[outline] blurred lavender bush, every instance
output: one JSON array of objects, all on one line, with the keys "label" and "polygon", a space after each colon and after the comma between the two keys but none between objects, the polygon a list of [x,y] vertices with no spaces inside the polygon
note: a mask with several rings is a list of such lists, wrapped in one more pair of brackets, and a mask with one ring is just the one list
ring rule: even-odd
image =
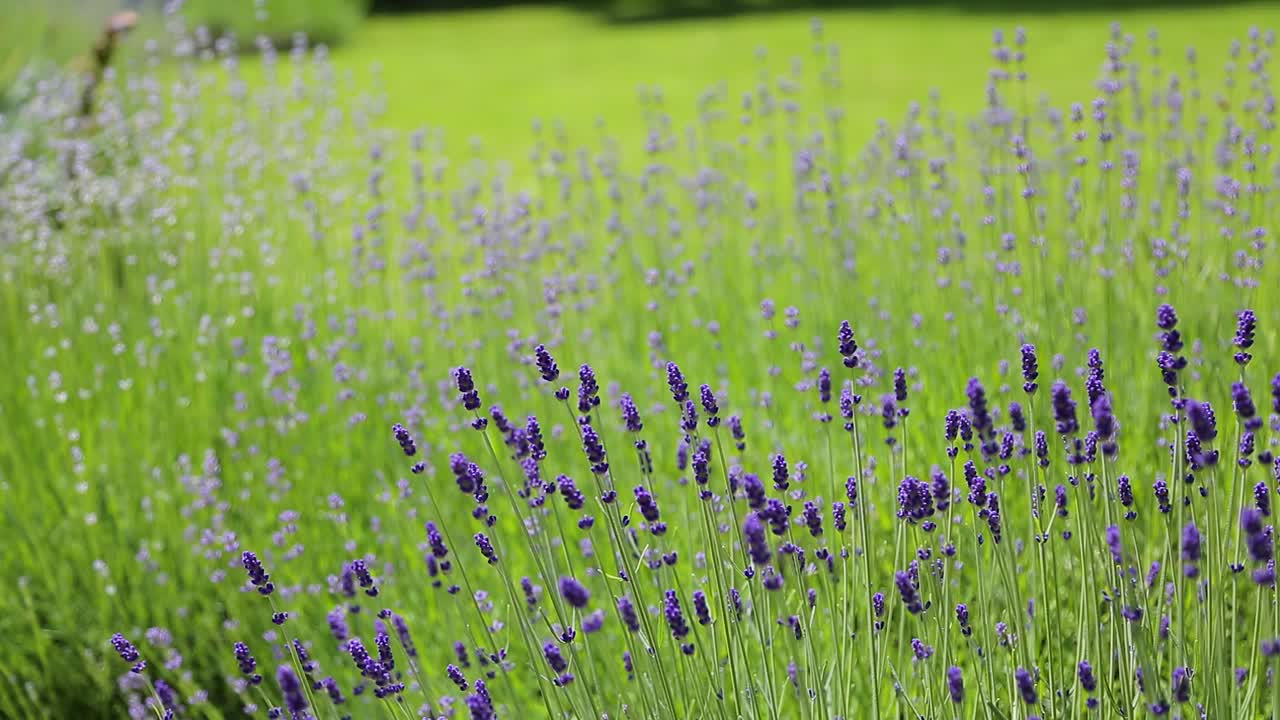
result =
[{"label": "blurred lavender bush", "polygon": [[1032,96],[1024,60],[1036,45],[1021,32],[994,34],[981,115],[957,118],[936,94],[865,140],[845,132],[840,52],[814,24],[812,56],[778,64],[761,50],[752,86],[708,90],[690,115],[642,89],[643,136],[615,137],[606,121],[583,135],[535,122],[526,157],[447,151],[439,133],[381,128],[386,98],[334,70],[324,45],[262,43],[253,83],[234,37],[205,32],[172,15],[167,38],[106,80],[88,117],[75,82],[46,81],[23,110],[42,132],[0,124],[0,492],[4,529],[0,710],[4,717],[235,717],[804,717],[1262,717],[1280,712],[1280,626],[1272,523],[1280,431],[1279,286],[1271,234],[1277,217],[1271,32],[1254,30],[1207,58],[1112,30],[1094,94],[1074,102]]},{"label": "blurred lavender bush", "polygon": [[0,25],[0,112],[34,92],[33,84],[40,78],[47,77],[78,55],[88,51],[101,24],[116,3],[110,0],[49,0],[45,2],[27,2],[23,0],[0,0],[0,16],[5,19]]}]

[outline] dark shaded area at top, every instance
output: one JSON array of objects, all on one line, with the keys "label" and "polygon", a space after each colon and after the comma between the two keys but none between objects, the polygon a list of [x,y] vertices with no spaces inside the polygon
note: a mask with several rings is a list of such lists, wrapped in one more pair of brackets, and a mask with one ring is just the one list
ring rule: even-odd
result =
[{"label": "dark shaded area at top", "polygon": [[526,5],[559,5],[594,14],[612,22],[654,22],[702,17],[725,17],[739,15],[811,10],[822,11],[841,9],[933,9],[981,13],[1024,13],[1047,14],[1085,11],[1102,13],[1136,9],[1150,10],[1259,4],[1259,0],[568,0],[532,2],[517,0],[369,0],[372,13],[389,13],[490,8]]}]

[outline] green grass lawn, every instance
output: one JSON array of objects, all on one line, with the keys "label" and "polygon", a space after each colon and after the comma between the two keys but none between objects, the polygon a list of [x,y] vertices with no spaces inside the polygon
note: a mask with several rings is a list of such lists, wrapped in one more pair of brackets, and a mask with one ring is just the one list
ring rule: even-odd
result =
[{"label": "green grass lawn", "polygon": [[[560,120],[574,133],[589,131],[598,116],[620,137],[636,137],[643,126],[636,89],[655,85],[665,92],[668,109],[680,118],[690,118],[698,95],[723,82],[735,97],[752,89],[759,75],[754,53],[763,47],[770,55],[770,75],[780,75],[793,57],[814,66],[808,19],[820,16],[829,40],[839,45],[844,73],[840,98],[853,138],[869,138],[878,120],[898,121],[912,101],[924,102],[932,89],[940,90],[946,109],[964,118],[981,108],[992,30],[1025,27],[1029,36],[1028,61],[1031,88],[1059,103],[1091,100],[1110,23],[1120,22],[1124,31],[1143,39],[1149,29],[1158,30],[1166,61],[1180,61],[1188,45],[1215,59],[1251,25],[1266,26],[1280,6],[1273,2],[1193,9],[1011,15],[936,10],[852,10],[839,12],[770,14],[632,25],[604,23],[594,16],[546,7],[370,19],[350,44],[335,52],[337,62],[358,76],[377,63],[389,98],[387,121],[398,128],[440,127],[455,141],[478,137],[499,156],[513,157],[527,146],[531,119]],[[1205,67],[1205,76],[1216,79],[1222,69],[1216,64]]]},{"label": "green grass lawn", "polygon": [[[469,429],[448,374],[460,364],[473,369],[485,403],[501,403],[517,422],[536,412],[549,442],[543,478],[569,473],[594,495],[571,410],[556,402],[527,361],[536,342],[551,343],[566,378],[590,362],[607,396],[598,419],[625,503],[643,481],[657,495],[672,532],[649,543],[681,550],[678,568],[630,587],[680,584],[683,593],[698,573],[685,571],[697,550],[736,552],[731,521],[675,480],[681,434],[664,378],[666,360],[675,360],[745,419],[742,451],[717,434],[716,487],[728,484],[728,464],[768,477],[771,452],[808,464],[805,497],[845,497],[844,477],[879,467],[862,491],[875,539],[866,563],[842,563],[844,590],[795,573],[774,609],[808,614],[798,578],[867,608],[863,580],[890,593],[893,645],[859,647],[807,624],[804,650],[780,652],[730,665],[763,676],[781,717],[822,717],[828,709],[856,708],[870,696],[871,669],[902,668],[905,695],[942,717],[941,674],[919,671],[905,642],[916,629],[1006,708],[1020,708],[1011,680],[1015,663],[1044,664],[1043,694],[1070,685],[1074,653],[1132,659],[1113,613],[1107,632],[1081,632],[1102,611],[1059,590],[1114,571],[1099,541],[1103,520],[1072,482],[1069,526],[1094,554],[1074,556],[1076,545],[1052,545],[1060,563],[1011,561],[1004,549],[978,546],[974,532],[960,549],[991,575],[960,574],[954,596],[924,580],[944,606],[964,599],[988,637],[995,621],[1018,625],[1029,593],[1072,639],[997,651],[1000,679],[982,680],[960,634],[908,619],[894,594],[892,573],[934,536],[896,521],[895,482],[948,464],[940,433],[946,410],[966,405],[967,380],[981,376],[1003,429],[1010,400],[1024,400],[1017,365],[1022,341],[1040,346],[1042,393],[1027,403],[1054,446],[1051,487],[1080,471],[1066,466],[1045,395],[1055,377],[1073,387],[1083,426],[1092,418],[1079,387],[1087,348],[1100,347],[1120,420],[1122,455],[1089,467],[1104,488],[1131,474],[1144,510],[1124,529],[1127,552],[1144,563],[1159,558],[1182,593],[1177,523],[1151,508],[1156,473],[1178,474],[1165,448],[1168,397],[1153,361],[1155,304],[1177,304],[1192,361],[1183,378],[1194,397],[1213,399],[1223,428],[1218,446],[1231,466],[1237,428],[1227,388],[1246,376],[1261,408],[1279,347],[1274,185],[1224,205],[1210,153],[1226,123],[1215,97],[1230,41],[1275,18],[1276,5],[1026,17],[898,10],[823,13],[825,40],[840,46],[840,88],[824,99],[807,13],[610,25],[595,16],[535,8],[372,19],[334,52],[336,84],[317,83],[313,68],[295,95],[287,51],[265,90],[263,65],[239,58],[247,93],[230,101],[224,69],[161,64],[154,80],[125,83],[126,124],[107,114],[81,136],[54,113],[28,121],[57,139],[49,153],[3,166],[31,184],[0,187],[0,716],[53,718],[104,714],[127,696],[142,702],[105,639],[120,630],[142,646],[152,671],[189,697],[201,688],[212,703],[190,702],[189,716],[239,717],[230,642],[245,640],[257,654],[272,693],[277,662],[290,662],[272,632],[268,603],[241,591],[240,550],[257,550],[279,587],[294,632],[349,692],[355,673],[326,630],[326,612],[355,600],[329,593],[326,580],[357,554],[374,553],[379,602],[408,619],[436,694],[454,641],[509,646],[517,664],[543,666],[503,581],[529,573],[555,597],[556,574],[587,577],[601,609],[614,588],[571,548],[589,536],[603,555],[618,520],[591,499],[594,529],[561,517],[572,540],[558,549],[522,537],[506,492],[522,472]],[[1212,119],[1208,139],[1184,116],[1166,133],[1163,110],[1131,120],[1128,93],[1111,106],[1141,164],[1132,215],[1127,189],[1095,167],[1118,159],[1103,143],[1074,145],[1038,114],[1038,95],[1089,104],[1111,22],[1141,38],[1157,30],[1164,71],[1184,72],[1186,45],[1202,56],[1203,111]],[[679,664],[661,698],[647,658],[637,660],[636,683],[629,683],[611,614],[608,656],[572,658],[579,682],[558,695],[533,671],[497,676],[493,694],[505,717],[540,713],[539,689],[574,717],[598,716],[593,698],[624,698],[638,717],[692,717],[713,690],[705,640],[689,661],[663,630],[659,661]],[[1233,617],[1212,603],[1185,602],[1196,693],[1215,717],[1248,717],[1262,705],[1256,634],[1215,644]],[[1023,203],[1010,134],[972,138],[963,124],[982,109],[992,29],[1029,34],[1027,98],[1004,85],[1012,113],[1034,114],[1030,139],[1045,183]],[[465,451],[492,479],[501,561],[495,570],[470,543],[472,498],[455,491],[449,452]],[[423,577],[422,520],[450,531],[451,555],[496,601],[496,611],[429,587]],[[641,85],[661,87],[670,140],[698,121],[697,100],[705,90],[726,83],[725,119],[698,125],[699,145],[674,144],[652,158],[643,156],[646,132],[660,124],[637,101]],[[801,57],[802,113],[756,116],[739,149],[738,98]],[[817,424],[819,366],[859,381],[865,445],[851,450],[839,419]],[[1233,488],[1193,507],[1208,536],[1231,531],[1260,470],[1220,470],[1208,488]],[[644,416],[653,476],[635,461],[617,418],[618,390],[632,393]],[[938,88],[945,117],[913,126],[907,160],[894,160],[896,134],[910,103]],[[1229,341],[1241,307],[1253,306],[1262,320],[1248,376],[1231,362]],[[882,431],[882,400],[895,367],[910,373],[910,433],[905,419]],[[1022,482],[999,481],[1009,536],[1030,537],[1029,500]],[[785,689],[787,652],[809,668],[828,707]],[[850,318],[863,344],[864,364],[856,373],[834,350],[836,324]],[[412,475],[388,431],[404,421],[428,465]],[[1205,574],[1229,584],[1240,547],[1213,544]],[[542,173],[535,177],[532,121],[564,122],[564,145],[543,133]],[[827,105],[846,112],[838,141],[811,145]],[[1179,196],[1169,163],[1194,153],[1195,191]],[[1143,699],[1127,690],[1108,692],[1105,715],[1134,713]],[[447,150],[412,150],[408,132],[439,128]],[[386,96],[375,132],[359,127],[366,94]],[[1266,594],[1249,594],[1246,621],[1277,621]],[[1229,692],[1226,669],[1250,662],[1248,694]],[[747,639],[775,632],[773,620],[732,626]],[[1084,716],[1080,694],[1044,717]],[[368,640],[373,603],[347,619]],[[927,160],[945,158],[947,179],[932,188]],[[590,180],[580,180],[576,151],[598,160]],[[466,143],[477,137],[488,165],[470,164]],[[1273,234],[1257,251],[1246,240],[1259,225]],[[1166,679],[1175,665],[1171,644],[1156,663]],[[1143,96],[1168,79],[1153,80],[1144,60]],[[819,172],[836,185],[828,208]]]}]

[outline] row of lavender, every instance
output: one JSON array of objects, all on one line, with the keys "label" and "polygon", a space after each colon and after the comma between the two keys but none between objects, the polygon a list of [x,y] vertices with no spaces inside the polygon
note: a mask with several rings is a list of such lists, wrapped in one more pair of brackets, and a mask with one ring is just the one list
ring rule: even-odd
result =
[{"label": "row of lavender", "polygon": [[[54,510],[11,520],[20,530],[0,566],[17,588],[4,620],[31,641],[1,650],[0,714],[74,715],[122,698],[134,715],[450,716],[849,717],[905,714],[991,718],[1166,713],[1248,717],[1276,706],[1268,659],[1279,647],[1268,528],[1274,431],[1249,397],[1271,381],[1248,364],[1275,357],[1275,272],[1267,261],[1277,167],[1271,157],[1270,33],[1233,45],[1222,85],[1204,86],[1195,53],[1173,60],[1115,30],[1093,101],[1064,107],[1032,96],[1025,35],[996,36],[984,114],[961,127],[935,97],[853,153],[840,96],[840,55],[815,26],[815,56],[774,77],[763,55],[758,84],[735,100],[722,88],[703,95],[692,123],[678,128],[659,91],[643,92],[643,136],[575,141],[560,127],[539,127],[528,165],[450,149],[437,134],[398,135],[377,127],[382,98],[361,96],[319,49],[300,44],[286,60],[262,45],[262,83],[247,81],[231,44],[174,22],[173,48],[157,47],[106,85],[93,118],[74,118],[75,87],[51,84],[28,110],[31,126],[0,127],[3,361],[22,381],[0,385],[8,433],[0,442],[6,506]],[[574,383],[561,378],[553,357],[586,362]],[[390,425],[410,464],[383,451]],[[1231,406],[1235,420],[1219,431],[1213,409]]]},{"label": "row of lavender", "polygon": [[[1280,610],[1275,603],[1275,553],[1269,517],[1280,461],[1259,437],[1264,423],[1244,381],[1230,384],[1235,432],[1220,432],[1212,405],[1184,394],[1185,347],[1172,306],[1155,311],[1161,338],[1153,369],[1168,388],[1171,410],[1160,419],[1178,430],[1167,447],[1170,470],[1144,493],[1123,473],[1117,424],[1101,354],[1088,352],[1083,424],[1070,385],[1058,379],[1043,399],[1036,348],[1021,346],[1022,401],[1009,402],[999,423],[977,378],[968,381],[965,407],[947,412],[941,423],[946,459],[923,481],[909,474],[908,458],[897,458],[896,511],[891,519],[884,476],[862,465],[863,448],[878,423],[889,446],[905,443],[911,396],[903,369],[895,370],[892,390],[868,413],[854,387],[865,359],[847,322],[836,336],[846,378],[834,403],[831,371],[821,369],[816,387],[819,403],[840,409],[817,422],[841,425],[848,456],[815,479],[777,453],[765,479],[736,464],[751,438],[738,415],[724,415],[710,385],[693,393],[676,363],[665,366],[683,437],[677,483],[656,476],[642,417],[630,395],[620,394],[614,418],[602,413],[599,383],[588,364],[579,368],[576,401],[546,347],[538,345],[531,362],[576,425],[582,473],[590,477],[590,501],[569,475],[547,476],[548,450],[536,416],[514,424],[497,404],[485,410],[469,369],[453,372],[459,400],[481,437],[500,498],[490,498],[490,475],[460,452],[447,459],[457,488],[420,483],[433,508],[441,494],[461,491],[473,509],[469,520],[425,522],[425,581],[443,595],[472,641],[420,654],[403,617],[384,607],[368,625],[359,615],[394,602],[361,558],[346,564],[331,582],[344,601],[328,615],[328,639],[351,658],[333,674],[355,676],[354,695],[370,692],[394,714],[495,716],[496,708],[541,704],[549,715],[583,717],[630,711],[646,716],[852,717],[866,712],[942,716],[1066,716],[1086,712],[1247,716],[1274,703],[1271,659],[1280,654]],[[276,674],[280,692],[262,691],[262,702],[300,717],[347,713],[340,681],[321,673],[302,639],[292,638]],[[147,685],[147,665],[128,641],[116,634],[111,642],[168,715],[179,707],[166,684]],[[1246,376],[1257,320],[1248,309],[1238,314],[1233,359]],[[240,556],[250,586],[270,600],[276,587],[254,551]],[[233,648],[243,690],[263,684],[251,648],[239,641]],[[392,432],[405,456],[419,454],[413,435],[399,423]],[[1280,423],[1279,373],[1270,382],[1273,432]],[[610,456],[597,426],[629,439]],[[270,601],[272,622],[289,628],[297,622]],[[515,696],[495,700],[489,688],[511,684]],[[532,576],[505,567],[514,555]],[[1049,419],[1034,423],[1037,398]]]}]

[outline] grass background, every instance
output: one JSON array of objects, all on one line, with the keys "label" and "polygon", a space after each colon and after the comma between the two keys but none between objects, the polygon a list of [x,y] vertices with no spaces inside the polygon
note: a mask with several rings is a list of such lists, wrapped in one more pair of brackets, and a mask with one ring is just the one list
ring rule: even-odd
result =
[{"label": "grass background", "polygon": [[[188,661],[214,679],[231,666],[224,644],[197,644],[218,634],[216,618],[248,608],[243,598],[214,598],[204,587],[205,567],[180,561],[182,520],[162,513],[153,519],[139,509],[143,495],[172,511],[184,501],[172,491],[175,454],[198,455],[235,416],[226,399],[240,385],[225,354],[230,329],[215,337],[215,350],[188,352],[202,313],[220,317],[251,304],[259,319],[247,324],[251,350],[265,334],[297,332],[289,313],[301,289],[331,267],[341,267],[340,253],[313,254],[296,220],[277,207],[263,254],[286,269],[282,286],[241,291],[233,281],[209,282],[198,263],[168,270],[157,258],[143,257],[128,291],[115,295],[106,271],[90,267],[86,284],[58,290],[65,315],[117,313],[139,338],[153,313],[169,331],[164,340],[178,351],[142,371],[127,356],[108,371],[134,377],[140,390],[120,404],[101,394],[64,412],[28,399],[23,388],[5,396],[6,423],[19,429],[6,441],[1,480],[15,498],[6,517],[21,550],[8,555],[2,568],[21,590],[0,624],[10,636],[43,629],[5,665],[9,707],[57,712],[52,701],[24,702],[24,683],[33,683],[36,698],[64,698],[87,711],[114,694],[115,667],[100,642],[112,631],[160,624],[182,628]],[[509,163],[522,178],[532,119],[562,120],[571,138],[591,142],[596,117],[638,157],[647,122],[636,101],[638,87],[658,83],[678,124],[693,118],[695,101],[708,87],[725,81],[733,94],[750,90],[756,77],[755,50],[767,49],[771,74],[782,72],[791,57],[812,58],[807,12],[654,23],[613,23],[563,7],[515,7],[505,9],[372,18],[334,50],[334,63],[345,76],[337,104],[346,111],[360,104],[363,90],[386,94],[381,122],[394,129],[437,128],[446,135],[449,158],[460,162],[472,137],[482,141],[481,157]],[[1251,24],[1266,26],[1277,6],[1260,4],[1193,9],[1006,15],[940,9],[824,11],[826,38],[840,46],[844,71],[839,96],[852,146],[860,148],[883,118],[894,121],[936,87],[948,112],[965,117],[980,109],[992,27],[1026,26],[1032,89],[1062,102],[1089,99],[1111,21],[1136,34],[1157,26],[1172,65],[1189,43],[1214,60],[1202,69],[1208,85],[1215,85],[1225,47]],[[866,294],[942,306],[943,293],[915,294],[881,258],[858,288],[842,288],[833,250],[826,270],[805,266],[814,256],[780,264],[759,286],[727,289],[720,296],[678,302],[704,320],[743,323],[745,336],[761,335],[753,304],[766,294],[806,311],[804,333],[829,335],[836,318]],[[284,456],[308,503],[338,484],[357,487],[402,469],[384,452],[386,417],[345,435],[338,418],[326,417],[326,431],[262,438],[263,454]],[[1130,325],[1149,326],[1149,288],[1123,289],[1115,304],[1129,314],[1107,315],[1107,301],[1091,300],[1097,321],[1120,338],[1108,350],[1109,371],[1152,385],[1146,336],[1122,335]],[[429,379],[443,378],[444,366],[474,360],[482,377],[499,384],[518,372],[498,347],[503,330],[480,319],[459,321],[445,344],[430,355]],[[937,387],[914,407],[935,420],[971,371],[991,372],[996,357],[1013,358],[1016,338],[993,333],[956,350],[954,368],[922,359],[922,373]],[[10,283],[2,299],[9,332],[1,358],[16,378],[43,371],[62,330],[35,337],[25,333],[31,287]],[[752,387],[761,369],[733,359],[700,331],[676,324],[666,328],[693,376],[707,379],[724,366],[735,387]],[[634,361],[639,352],[603,351],[576,338],[564,349],[563,368],[590,360],[604,377],[658,396],[662,388]],[[47,429],[65,423],[79,426],[81,442],[108,472],[88,499],[71,493],[65,480],[69,439]],[[369,392],[388,392],[402,379],[404,368],[386,367],[377,343],[383,338],[403,343],[419,326],[402,318],[376,327],[354,364],[376,369]],[[127,573],[140,544],[162,559],[170,584],[157,593],[149,576],[123,579],[109,598],[88,568],[98,558]],[[644,324],[617,312],[644,303],[648,290],[630,285],[622,303],[598,305],[568,336],[598,320],[602,336],[634,342]],[[413,307],[414,287],[396,285],[350,290],[323,304],[325,310],[359,307]],[[286,577],[317,576],[344,554],[334,539],[311,536],[304,561],[280,567]],[[247,545],[264,545],[274,520],[254,506],[231,511]],[[1233,307],[1201,306],[1187,324],[1196,335],[1222,340]],[[1081,282],[1037,317],[1048,327],[1066,326],[1069,303],[1105,286],[1095,279]],[[149,306],[143,276],[175,277],[183,303]],[[200,242],[217,243],[218,223],[189,197],[184,221]],[[254,488],[263,458],[224,458],[232,487]],[[95,354],[60,354],[58,362],[66,378],[92,377]],[[522,389],[493,397],[522,411],[553,414],[544,401]],[[304,404],[311,406],[337,389],[314,366]],[[888,318],[867,325],[890,346],[909,342]],[[193,252],[163,230],[142,225],[134,241],[164,243]],[[366,519],[381,508],[372,498],[349,497],[352,516]],[[818,455],[818,440],[779,434],[805,457]],[[255,126],[265,146],[290,140],[265,123]],[[445,247],[444,259],[462,266],[476,262],[464,250]],[[1044,342],[1045,353],[1075,351],[1072,338]],[[361,170],[350,169],[330,186],[361,186]],[[983,319],[967,318],[963,334],[973,339],[984,331]],[[251,57],[242,66],[250,85],[260,82],[260,68]],[[511,323],[530,333],[539,320],[530,310]],[[41,517],[19,517],[24,507],[58,508]],[[88,530],[79,521],[92,508],[102,523]],[[220,106],[206,118],[215,127],[232,111]],[[341,207],[333,211],[345,225],[359,208]],[[728,277],[745,277],[754,269],[740,259],[739,273],[721,269]],[[242,266],[254,269],[262,259],[252,247]],[[535,296],[539,289],[530,281],[512,295]],[[489,340],[473,358],[467,339]],[[442,433],[458,418],[431,418]],[[320,618],[314,603],[303,610],[308,623]],[[796,407],[787,419],[802,423],[806,414]],[[440,619],[425,609],[417,623]],[[112,297],[111,313],[94,307]],[[410,542],[402,561],[416,562]],[[59,671],[84,665],[95,673]],[[441,294],[459,289],[446,278]],[[235,184],[214,174],[204,180]],[[1275,349],[1272,335],[1259,348]]]}]

